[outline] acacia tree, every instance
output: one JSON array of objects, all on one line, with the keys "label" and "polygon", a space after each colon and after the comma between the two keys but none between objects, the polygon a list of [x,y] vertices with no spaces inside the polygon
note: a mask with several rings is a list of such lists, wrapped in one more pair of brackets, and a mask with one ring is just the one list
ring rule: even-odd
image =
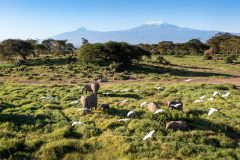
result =
[{"label": "acacia tree", "polygon": [[233,63],[240,55],[240,36],[227,33],[219,33],[217,34],[207,41],[207,43],[210,47],[213,52],[213,56],[215,54],[221,55],[220,56],[224,57],[225,61],[225,62],[229,63]]},{"label": "acacia tree", "polygon": [[51,53],[57,55],[72,55],[74,52],[75,48],[73,44],[69,43],[67,43],[67,40],[60,40],[49,39],[42,41],[42,45],[46,48],[45,49],[49,55]]},{"label": "acacia tree", "polygon": [[22,61],[26,61],[27,56],[33,54],[34,48],[31,43],[28,42],[23,40],[17,39],[7,39],[9,40],[5,40],[0,43],[0,55],[2,59],[9,60],[17,60],[15,59]]},{"label": "acacia tree", "polygon": [[88,63],[92,63],[100,65],[109,65],[115,63],[119,64],[121,67],[126,68],[131,65],[133,60],[137,60],[141,58],[144,55],[150,56],[150,52],[147,51],[136,46],[130,45],[126,43],[121,42],[123,43],[114,42],[110,41],[111,42],[104,43],[100,43],[84,45],[77,51],[78,59],[83,62]]}]

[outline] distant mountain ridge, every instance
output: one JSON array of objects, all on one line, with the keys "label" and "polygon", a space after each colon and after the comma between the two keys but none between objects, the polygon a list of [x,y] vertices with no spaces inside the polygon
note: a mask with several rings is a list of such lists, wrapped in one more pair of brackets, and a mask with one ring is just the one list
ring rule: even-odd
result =
[{"label": "distant mountain ridge", "polygon": [[96,31],[89,30],[83,27],[71,32],[62,33],[50,38],[61,40],[65,39],[72,43],[76,46],[80,46],[81,42],[81,38],[85,38],[89,40],[90,43],[105,42],[109,41],[126,42],[133,44],[146,43],[153,44],[158,43],[161,41],[171,41],[180,43],[185,42],[189,40],[194,38],[199,39],[203,42],[207,41],[210,38],[220,31],[210,31],[193,29],[189,28],[181,27],[171,24],[164,22],[149,22],[144,24],[137,27],[126,30],[114,31],[108,31],[104,32]]}]

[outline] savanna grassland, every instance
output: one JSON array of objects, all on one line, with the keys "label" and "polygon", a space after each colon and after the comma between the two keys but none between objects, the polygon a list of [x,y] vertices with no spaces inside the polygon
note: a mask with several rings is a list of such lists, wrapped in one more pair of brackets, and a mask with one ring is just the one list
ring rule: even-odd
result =
[{"label": "savanna grassland", "polygon": [[[19,66],[9,63],[1,63],[0,70],[0,159],[10,159],[14,160],[35,159],[53,160],[58,159],[72,160],[77,159],[184,159],[240,159],[240,89],[240,68],[239,64],[227,64],[220,60],[204,60],[199,56],[187,56],[181,57],[163,56],[170,64],[164,65],[146,60],[135,63],[129,70],[122,72],[115,72],[106,67],[98,67],[94,65],[69,64],[64,57],[49,57],[34,58]],[[82,94],[80,89],[83,84],[91,82],[94,78],[101,78],[102,80],[98,96],[99,105],[105,103],[110,104],[110,109],[105,111],[93,110],[90,114],[84,115],[79,110],[82,104],[74,103]],[[186,131],[171,131],[165,129],[166,123],[172,120],[185,120],[190,128]],[[157,114],[149,113],[146,107],[140,107],[141,102],[157,102],[165,112]],[[183,111],[169,111],[165,103],[173,99],[180,99],[184,103]],[[207,101],[216,90],[222,94],[230,92],[229,97],[216,96],[213,101]],[[131,110],[135,111],[128,122],[118,122],[119,119],[127,118],[127,113]],[[151,130],[155,130],[153,137],[143,141],[143,137]],[[193,102],[203,95],[207,96],[201,104]],[[54,96],[54,101],[40,99],[44,96]],[[208,110],[214,108],[219,110],[208,117]],[[80,121],[84,124],[71,126],[74,121]],[[120,104],[124,100],[128,100],[125,104]],[[183,81],[192,78],[190,82]],[[154,87],[164,87],[158,90]]]}]

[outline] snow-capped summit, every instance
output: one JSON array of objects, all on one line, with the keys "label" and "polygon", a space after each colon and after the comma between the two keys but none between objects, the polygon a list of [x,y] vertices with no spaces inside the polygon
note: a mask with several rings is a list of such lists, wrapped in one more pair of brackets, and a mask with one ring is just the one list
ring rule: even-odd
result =
[{"label": "snow-capped summit", "polygon": [[182,27],[174,25],[169,23],[158,21],[150,21],[134,28],[129,29],[125,30],[115,31],[106,31],[102,32],[89,30],[83,27],[71,32],[62,33],[52,37],[52,38],[56,39],[65,40],[65,39],[77,46],[81,45],[81,38],[85,38],[89,40],[90,43],[94,43],[112,41],[116,41],[120,42],[124,41],[132,44],[147,43],[153,44],[162,41],[171,41],[179,43],[188,41],[195,38],[199,39],[204,42],[208,39],[214,35],[218,33],[218,31],[210,31],[200,30]]},{"label": "snow-capped summit", "polygon": [[150,21],[143,24],[148,25],[163,25],[168,23],[161,21],[160,21]]},{"label": "snow-capped summit", "polygon": [[179,31],[183,31],[192,30],[188,28],[179,27],[175,25],[168,23],[160,21],[149,21],[151,22],[147,22],[142,25],[139,26],[135,28],[130,29],[133,31],[142,32],[154,32],[158,31],[167,32],[171,31],[172,32]]}]

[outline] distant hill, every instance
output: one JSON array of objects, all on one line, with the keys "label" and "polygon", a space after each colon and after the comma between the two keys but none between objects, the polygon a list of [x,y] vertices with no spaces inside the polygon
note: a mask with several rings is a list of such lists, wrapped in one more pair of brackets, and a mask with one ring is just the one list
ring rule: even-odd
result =
[{"label": "distant hill", "polygon": [[122,41],[127,42],[132,44],[145,43],[153,44],[162,41],[168,41],[179,42],[179,43],[188,41],[188,40],[196,38],[204,42],[214,35],[220,31],[212,31],[200,30],[188,28],[181,27],[171,24],[163,22],[151,22],[143,24],[137,27],[126,30],[116,31],[108,31],[104,32],[96,31],[89,30],[83,27],[71,32],[62,33],[50,38],[59,39],[65,39],[72,43],[76,46],[79,46],[81,42],[81,38],[87,38],[91,43],[111,41],[118,41],[118,42]]}]

